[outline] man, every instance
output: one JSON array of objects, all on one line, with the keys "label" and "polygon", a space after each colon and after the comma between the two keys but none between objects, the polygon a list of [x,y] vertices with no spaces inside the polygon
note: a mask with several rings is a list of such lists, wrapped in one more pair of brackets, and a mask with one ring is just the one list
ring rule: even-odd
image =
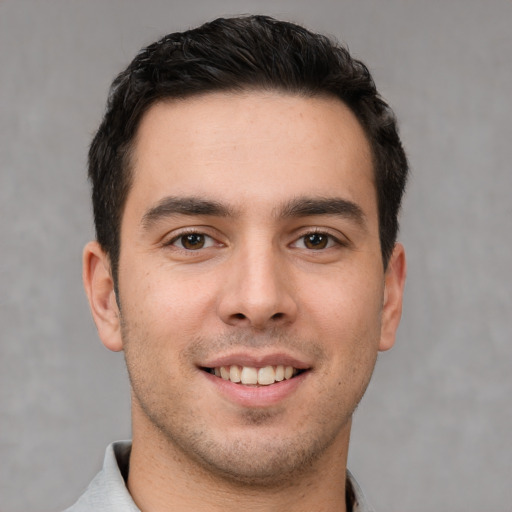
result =
[{"label": "man", "polygon": [[226,510],[365,511],[370,509],[346,466],[351,417],[369,382],[378,352],[392,347],[400,317],[405,271],[404,249],[396,242],[398,214],[408,166],[390,109],[379,96],[366,67],[333,42],[297,26],[260,16],[217,20],[194,30],[170,35],[142,50],[113,84],[105,117],[92,143],[89,158],[97,239],[84,250],[84,284],[100,337],[108,349],[125,353],[132,391],[133,443],[115,443],[107,449],[104,468],[70,511],[209,511]]}]

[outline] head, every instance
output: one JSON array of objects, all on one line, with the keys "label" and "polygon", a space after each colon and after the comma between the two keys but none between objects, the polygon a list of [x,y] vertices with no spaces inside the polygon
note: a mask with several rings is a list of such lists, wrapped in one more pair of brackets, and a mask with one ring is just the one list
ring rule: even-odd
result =
[{"label": "head", "polygon": [[263,17],[218,20],[186,33],[170,35],[142,51],[114,83],[107,112],[90,150],[90,168],[98,242],[87,245],[84,261],[84,281],[100,336],[107,348],[124,351],[132,388],[134,446],[165,460],[178,461],[194,477],[203,470],[234,483],[270,486],[294,481],[307,470],[319,479],[319,467],[343,471],[352,414],[368,384],[378,352],[390,348],[398,325],[405,272],[403,249],[395,243],[398,212],[407,169],[392,113],[377,93],[366,67],[330,41],[296,26]]},{"label": "head", "polygon": [[383,263],[386,268],[395,243],[398,231],[398,215],[408,172],[407,160],[400,141],[393,112],[378,93],[370,73],[363,63],[351,57],[346,49],[325,37],[311,32],[299,26],[263,16],[252,16],[243,18],[219,19],[187,32],[170,34],[141,51],[124,71],[112,83],[106,113],[89,151],[89,175],[93,188],[93,206],[97,240],[109,257],[113,279],[116,284],[119,255],[121,247],[120,230],[124,207],[131,185],[133,143],[142,117],[156,102],[167,99],[183,99],[211,92],[232,92],[248,90],[279,91],[306,97],[338,97],[354,114],[363,128],[371,146],[378,206],[380,243]]}]

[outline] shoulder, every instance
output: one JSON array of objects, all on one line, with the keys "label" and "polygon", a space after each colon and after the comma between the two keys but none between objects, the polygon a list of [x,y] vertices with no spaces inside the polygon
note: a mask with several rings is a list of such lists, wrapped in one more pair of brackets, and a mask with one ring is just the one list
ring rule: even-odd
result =
[{"label": "shoulder", "polygon": [[131,447],[131,442],[127,441],[121,441],[112,444],[107,447],[103,467],[102,469],[91,482],[84,493],[75,504],[64,511],[65,512],[140,512],[131,497],[126,486],[124,476],[127,472]]}]

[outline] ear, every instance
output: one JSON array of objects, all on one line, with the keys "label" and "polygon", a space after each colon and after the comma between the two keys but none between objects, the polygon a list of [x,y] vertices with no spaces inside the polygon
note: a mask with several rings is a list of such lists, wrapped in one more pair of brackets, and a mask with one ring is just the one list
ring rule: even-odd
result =
[{"label": "ear", "polygon": [[385,274],[385,282],[381,329],[381,336],[379,346],[379,351],[384,351],[389,349],[394,345],[396,334],[401,317],[404,287],[406,278],[406,265],[405,252],[403,246],[397,242],[390,258]]},{"label": "ear", "polygon": [[123,348],[122,344],[120,322],[120,314],[116,300],[115,293],[114,284],[111,273],[110,264],[110,260],[97,242],[93,241],[88,243],[85,247],[83,253],[83,283],[89,302],[92,315],[98,331],[99,336],[105,346],[112,351],[119,351]]}]

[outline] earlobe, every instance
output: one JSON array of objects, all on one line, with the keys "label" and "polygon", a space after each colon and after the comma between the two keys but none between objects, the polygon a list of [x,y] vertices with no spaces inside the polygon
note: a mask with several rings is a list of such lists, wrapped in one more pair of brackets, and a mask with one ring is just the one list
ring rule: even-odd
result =
[{"label": "earlobe", "polygon": [[389,349],[394,345],[396,334],[401,317],[404,287],[406,278],[406,265],[405,252],[403,246],[398,242],[394,249],[387,267],[385,275],[385,280],[384,299],[382,313],[381,336],[379,346],[379,351],[384,351]]},{"label": "earlobe", "polygon": [[116,300],[114,284],[110,269],[110,262],[108,257],[97,242],[93,241],[88,243],[85,247],[83,253],[83,283],[89,301],[90,309],[100,337],[104,345],[109,349],[113,351],[119,351],[123,348],[122,344],[120,322],[120,314]]}]

